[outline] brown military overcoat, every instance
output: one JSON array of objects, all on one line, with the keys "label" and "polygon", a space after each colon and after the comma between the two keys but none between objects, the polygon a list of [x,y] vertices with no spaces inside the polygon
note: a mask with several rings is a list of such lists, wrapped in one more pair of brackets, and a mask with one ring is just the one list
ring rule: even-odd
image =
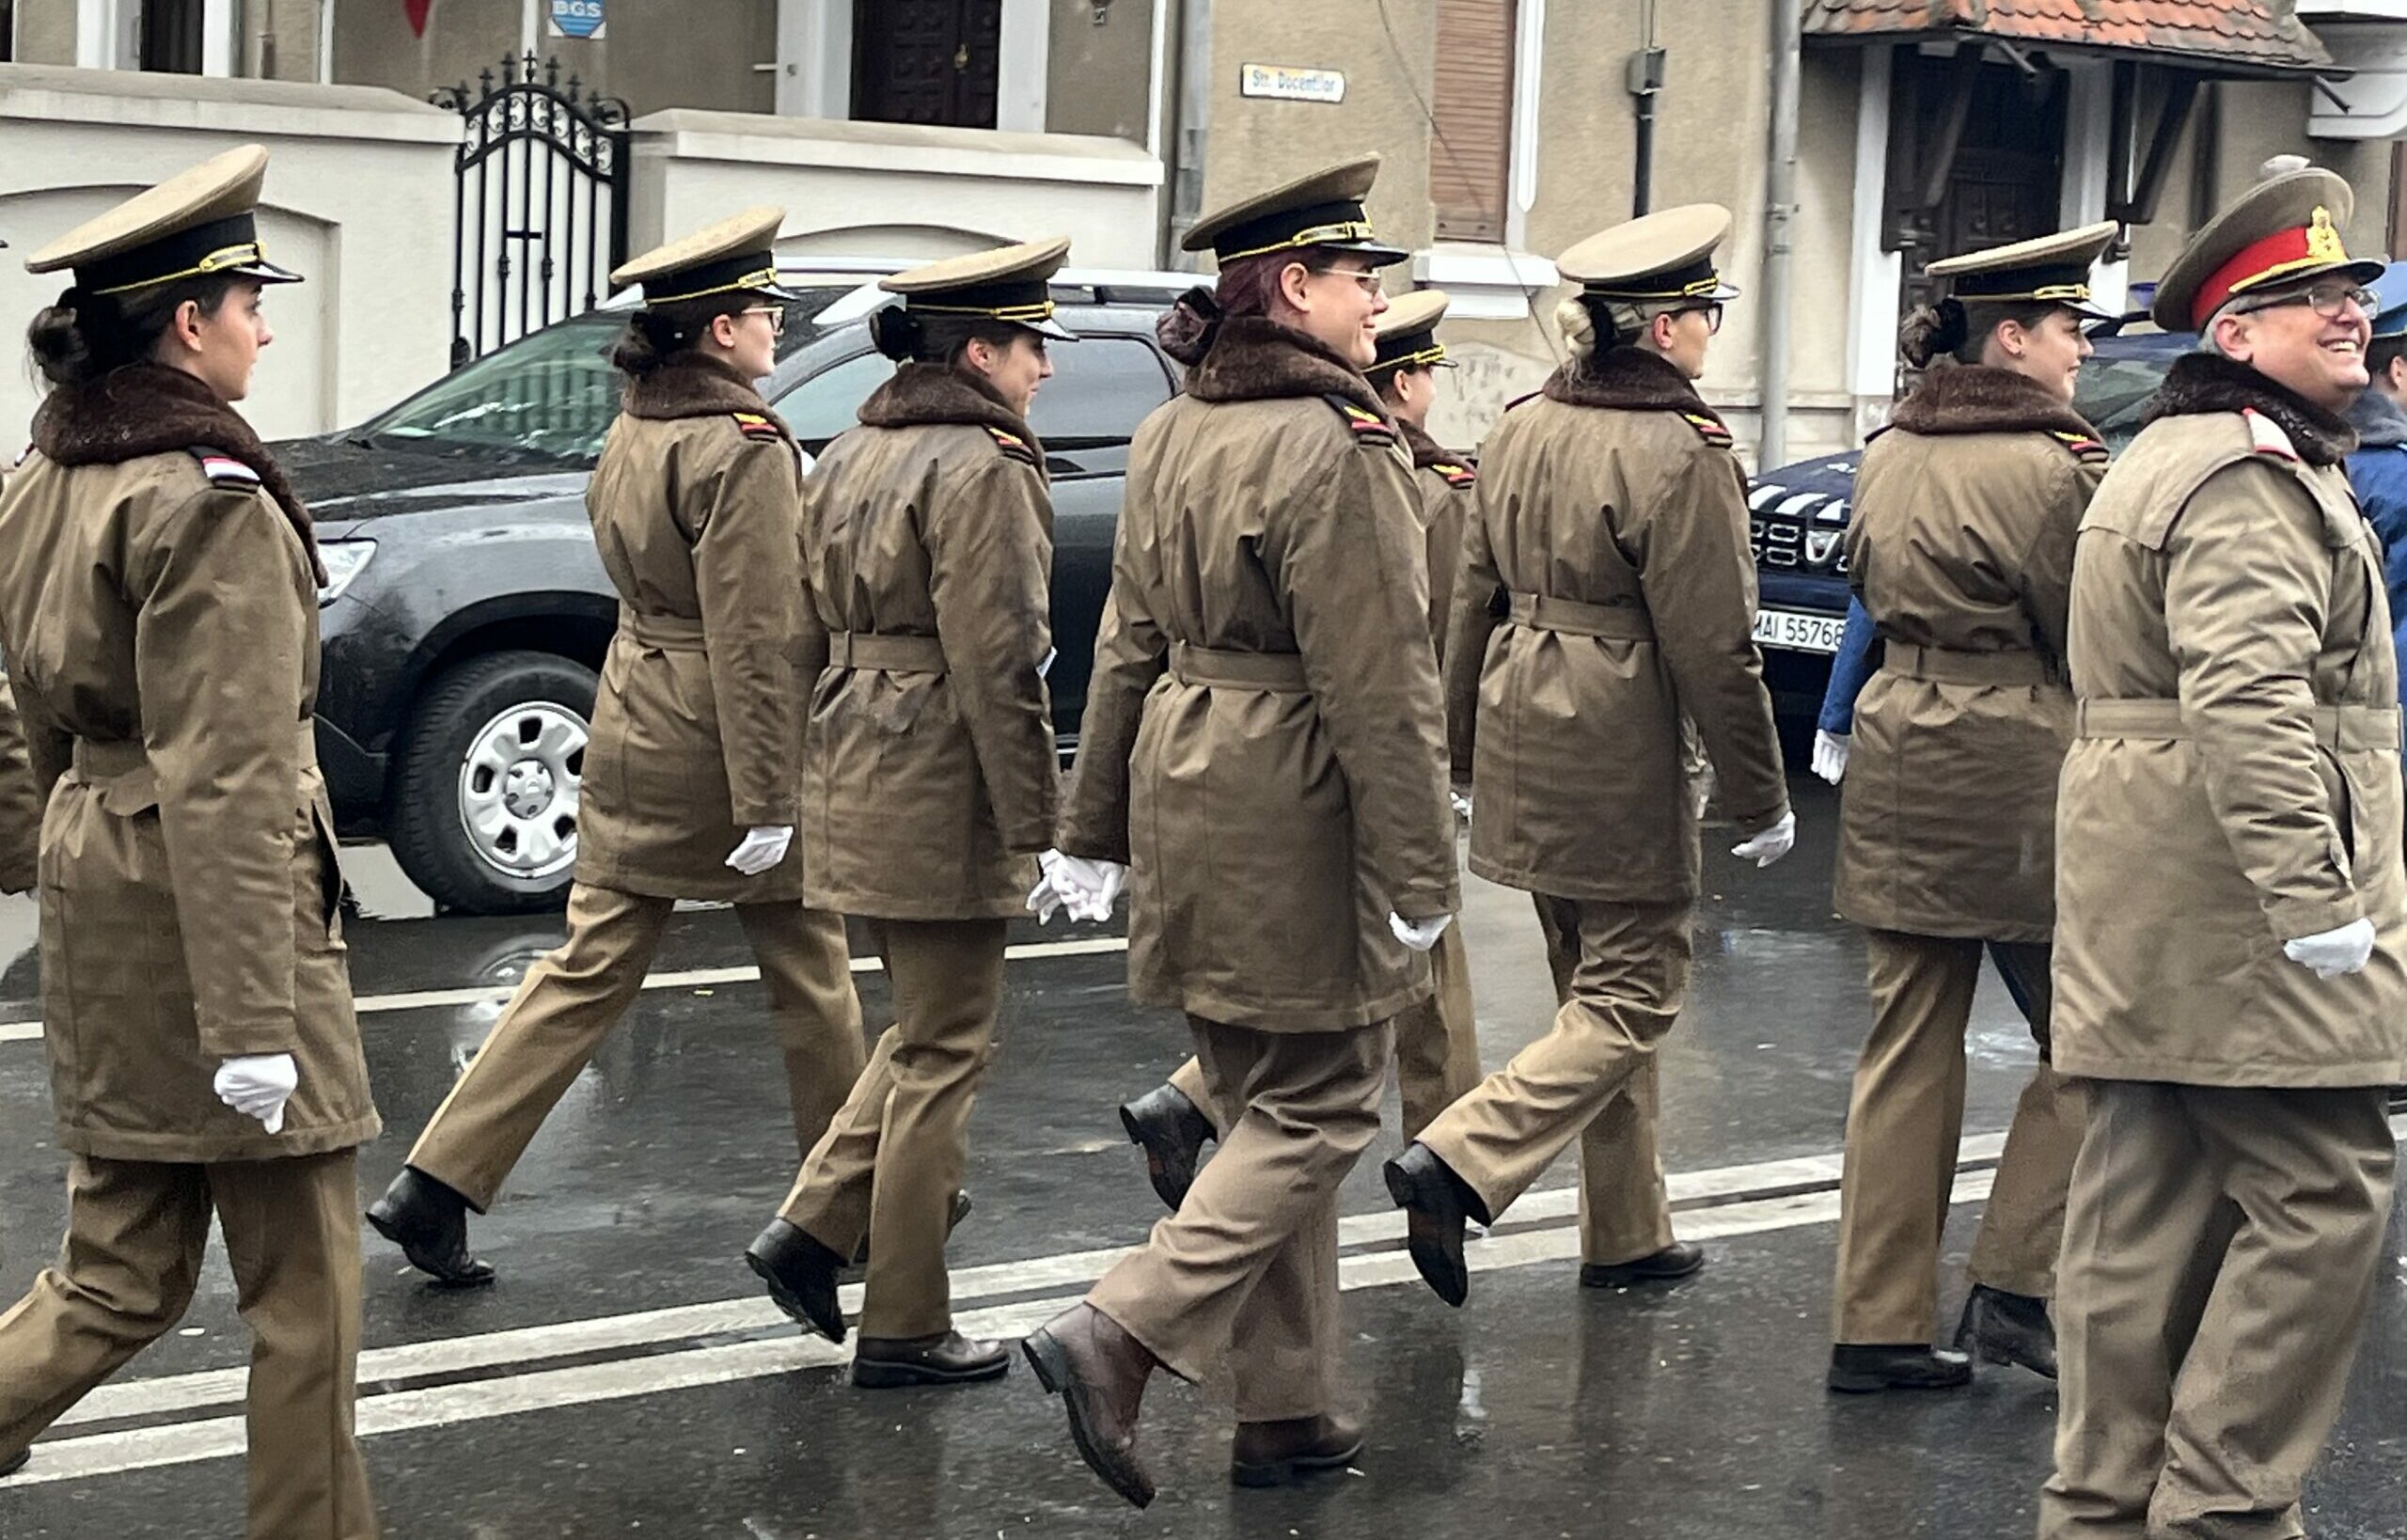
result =
[{"label": "brown military overcoat", "polygon": [[34,777],[24,730],[16,708],[13,688],[4,675],[0,675],[0,893],[30,892],[37,884],[39,840],[43,804],[41,791]]},{"label": "brown military overcoat", "polygon": [[793,859],[749,878],[724,865],[747,828],[799,824],[799,761],[807,694],[823,652],[802,601],[799,537],[800,464],[795,447],[749,385],[710,359],[687,355],[630,385],[588,490],[587,504],[602,561],[621,597],[621,621],[604,665],[582,778],[577,880],[590,887],[654,897],[745,902],[797,901],[803,894],[802,862]]},{"label": "brown military overcoat", "polygon": [[[2407,878],[2401,872],[2402,817],[2396,661],[2379,546],[2352,495],[2339,460],[2353,439],[2344,425],[2242,365],[2199,354],[2179,360],[2149,409],[2152,420],[2102,481],[2079,534],[2069,650],[2080,717],[2060,784],[2053,1062],[2071,1076],[2237,1087],[2352,1087],[2407,1080]],[[2339,929],[2362,918],[2375,925],[2375,950],[2363,971],[2324,981],[2283,954],[2283,941]]]},{"label": "brown military overcoat", "polygon": [[1429,966],[1391,934],[1389,911],[1424,920],[1456,909],[1458,883],[1445,788],[1439,684],[1427,631],[1424,540],[1408,461],[1366,383],[1336,354],[1305,335],[1257,317],[1226,322],[1178,398],[1151,415],[1135,437],[1108,603],[1059,844],[1070,855],[1131,862],[1130,986],[1137,999],[1260,1030],[1333,1030],[1377,1024],[1430,994]]},{"label": "brown military overcoat", "polygon": [[1424,536],[1429,593],[1429,623],[1432,639],[1442,667],[1466,526],[1476,498],[1476,474],[1466,459],[1444,448],[1424,431],[1407,422],[1397,423],[1413,463]]},{"label": "brown military overcoat", "polygon": [[[329,807],[311,740],[319,666],[318,611],[310,550],[253,472],[205,448],[148,453],[116,463],[59,464],[108,453],[113,416],[156,437],[172,433],[197,381],[161,394],[132,389],[146,370],[126,370],[96,412],[70,411],[83,392],[55,391],[38,426],[37,451],[0,494],[0,636],[45,809],[39,860],[42,1006],[59,1142],[76,1155],[124,1160],[209,1162],[310,1155],[355,1146],[378,1133],[350,991],[339,915],[340,881]],[[220,1103],[212,1081],[223,1058],[292,1054],[299,1077],[279,1136]]]},{"label": "brown military overcoat", "polygon": [[[1023,421],[982,380],[945,365],[906,363],[860,407],[861,426],[838,437],[820,459],[807,485],[803,564],[816,627],[833,637],[833,652],[811,702],[803,759],[803,858],[810,904],[837,912],[903,919],[1008,918],[1021,914],[1058,810],[1058,762],[1044,672],[1050,657],[1051,513],[1040,445]],[[881,659],[867,654],[897,645],[923,655]]]},{"label": "brown military overcoat", "polygon": [[1843,793],[1835,903],[1846,919],[1880,930],[2011,942],[2047,942],[2053,929],[2053,803],[2073,708],[2062,663],[2075,534],[2108,457],[2086,422],[2042,386],[2007,369],[1973,366],[1933,370],[1865,448],[1846,538],[1850,583],[1880,629],[1885,659],[1859,697]]},{"label": "brown military overcoat", "polygon": [[1691,717],[1717,775],[1723,801],[1743,836],[1773,825],[1787,809],[1782,761],[1752,631],[1755,595],[1743,484],[1726,430],[1672,364],[1638,348],[1620,348],[1557,371],[1541,393],[1507,412],[1483,450],[1477,512],[1468,526],[1446,669],[1455,774],[1476,782],[1469,861],[1480,876],[1529,891],[1597,902],[1670,903],[1694,898],[1699,875],[1698,820],[1681,759],[1681,715]]}]

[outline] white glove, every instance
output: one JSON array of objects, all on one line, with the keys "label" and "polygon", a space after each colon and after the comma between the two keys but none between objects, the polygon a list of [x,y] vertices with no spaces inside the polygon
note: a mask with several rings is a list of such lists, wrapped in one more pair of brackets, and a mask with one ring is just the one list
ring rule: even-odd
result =
[{"label": "white glove", "polygon": [[292,1054],[279,1054],[234,1057],[222,1061],[213,1078],[213,1091],[227,1106],[261,1123],[269,1136],[280,1134],[287,1101],[298,1086],[298,1069]]},{"label": "white glove", "polygon": [[761,874],[779,865],[787,856],[794,832],[793,826],[755,826],[747,830],[743,839],[726,859],[726,866],[747,877]]},{"label": "white glove", "polygon": [[1849,734],[1834,734],[1817,730],[1815,737],[1811,763],[1812,771],[1833,786],[1841,783],[1850,753],[1851,739]]},{"label": "white glove", "polygon": [[1468,787],[1453,789],[1449,793],[1451,806],[1456,816],[1467,825],[1472,819],[1472,801]]},{"label": "white glove", "polygon": [[1426,953],[1434,948],[1454,919],[1453,914],[1443,914],[1424,921],[1411,921],[1392,911],[1390,917],[1391,930],[1398,940],[1414,951]]},{"label": "white glove", "polygon": [[1040,873],[1025,901],[1025,907],[1036,917],[1040,925],[1049,923],[1050,919],[1075,898],[1082,897],[1081,892],[1068,882],[1065,872],[1066,858],[1056,849],[1049,849],[1039,856]]},{"label": "white glove", "polygon": [[1125,887],[1128,870],[1125,864],[1107,860],[1093,860],[1065,855],[1057,849],[1046,852],[1039,857],[1043,877],[1028,897],[1027,905],[1044,923],[1057,908],[1065,910],[1072,919],[1094,922],[1109,921],[1116,900]]},{"label": "white glove", "polygon": [[1731,853],[1735,857],[1753,860],[1759,869],[1770,867],[1787,855],[1795,844],[1796,822],[1793,812],[1787,812],[1772,825],[1733,848]]},{"label": "white glove", "polygon": [[2322,980],[2361,971],[2368,963],[2376,939],[2376,929],[2370,920],[2361,919],[2344,927],[2284,942],[2284,952],[2291,960],[2313,970]]}]

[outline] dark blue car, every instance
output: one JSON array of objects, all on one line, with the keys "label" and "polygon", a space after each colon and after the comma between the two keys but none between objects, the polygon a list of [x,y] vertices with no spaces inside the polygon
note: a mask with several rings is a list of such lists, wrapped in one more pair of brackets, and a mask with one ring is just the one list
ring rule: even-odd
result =
[{"label": "dark blue car", "polygon": [[[1763,650],[1768,682],[1782,714],[1810,719],[1819,708],[1849,598],[1843,542],[1860,451],[1851,450],[1771,469],[1751,479],[1749,493],[1752,542],[1761,594],[1755,636]],[[2196,345],[2192,335],[2097,336],[2094,355],[2083,368],[2074,406],[2117,452],[2140,431],[2140,409],[2176,358]]]}]

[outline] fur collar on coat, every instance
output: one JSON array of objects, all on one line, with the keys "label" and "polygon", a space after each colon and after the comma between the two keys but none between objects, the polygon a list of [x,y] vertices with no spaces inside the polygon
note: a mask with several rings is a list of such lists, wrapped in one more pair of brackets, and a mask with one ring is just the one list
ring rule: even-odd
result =
[{"label": "fur collar on coat", "polygon": [[2307,401],[2254,369],[2216,354],[2194,352],[2177,359],[2161,386],[2143,408],[2143,425],[2166,417],[2254,410],[2282,429],[2305,463],[2323,468],[2336,464],[2357,447],[2357,436],[2345,419]]},{"label": "fur collar on coat", "polygon": [[2009,369],[1977,365],[1957,365],[1928,371],[1915,389],[1895,406],[1889,426],[1922,435],[1988,432],[2047,432],[2095,439],[2096,430],[2069,404],[2033,380]]},{"label": "fur collar on coat", "polygon": [[1670,361],[1644,348],[1624,345],[1567,362],[1546,381],[1542,392],[1548,399],[1574,405],[1628,411],[1672,411],[1706,418],[1726,429],[1726,425],[1697,393],[1693,384]]}]

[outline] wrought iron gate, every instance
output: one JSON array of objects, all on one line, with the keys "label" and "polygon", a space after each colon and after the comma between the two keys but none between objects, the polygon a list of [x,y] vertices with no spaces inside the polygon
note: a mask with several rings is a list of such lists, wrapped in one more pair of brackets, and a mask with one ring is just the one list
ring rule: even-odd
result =
[{"label": "wrought iron gate", "polygon": [[455,160],[455,232],[452,369],[543,326],[591,308],[608,292],[607,274],[627,256],[628,109],[619,99],[588,93],[574,74],[562,86],[559,60],[540,61],[529,52],[480,72],[474,96],[465,82],[434,94],[435,102],[463,114],[467,130]]}]

